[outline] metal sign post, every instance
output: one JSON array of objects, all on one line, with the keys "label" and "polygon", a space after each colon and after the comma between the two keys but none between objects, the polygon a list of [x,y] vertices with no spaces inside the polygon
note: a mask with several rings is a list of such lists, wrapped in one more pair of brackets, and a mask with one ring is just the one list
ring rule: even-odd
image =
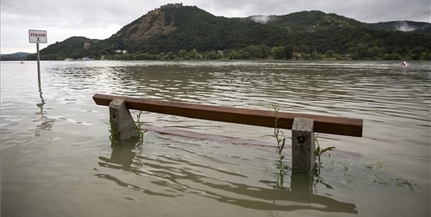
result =
[{"label": "metal sign post", "polygon": [[37,61],[38,79],[39,87],[41,86],[40,69],[40,58],[39,47],[39,43],[47,43],[47,31],[45,30],[29,30],[29,42],[32,43],[36,43],[37,55]]},{"label": "metal sign post", "polygon": [[38,80],[39,86],[41,85],[40,72],[40,58],[39,47],[39,43],[36,43],[37,55],[37,66],[38,76]]}]

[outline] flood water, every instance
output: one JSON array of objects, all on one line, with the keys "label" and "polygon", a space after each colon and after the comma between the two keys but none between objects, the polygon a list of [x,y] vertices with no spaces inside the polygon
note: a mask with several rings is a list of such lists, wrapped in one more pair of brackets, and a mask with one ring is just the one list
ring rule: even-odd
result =
[{"label": "flood water", "polygon": [[[191,62],[49,61],[41,63],[41,85],[38,86],[36,62],[1,62],[1,216],[258,216],[430,216],[430,148],[431,62],[410,62],[409,67],[401,67],[399,62],[342,61],[318,62]],[[96,92],[204,104],[272,110],[273,103],[283,111],[358,118],[364,120],[363,138],[321,134],[317,136],[321,147],[336,146],[335,150],[323,154],[321,173],[311,179],[277,170],[276,140],[271,137],[274,129],[192,119],[144,112],[141,117],[145,125],[186,130],[194,132],[241,138],[242,142],[174,136],[147,131],[142,144],[111,145],[108,121],[108,107],[96,105],[91,98]],[[291,150],[288,146],[284,151],[286,166],[291,164]],[[290,136],[290,131],[284,130],[286,137]]]}]

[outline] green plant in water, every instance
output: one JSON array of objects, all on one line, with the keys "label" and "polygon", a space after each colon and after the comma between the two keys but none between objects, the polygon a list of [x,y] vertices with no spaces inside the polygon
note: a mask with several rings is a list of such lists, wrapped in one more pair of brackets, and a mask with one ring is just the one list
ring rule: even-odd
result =
[{"label": "green plant in water", "polygon": [[142,111],[141,111],[136,114],[136,119],[135,124],[136,122],[136,128],[138,132],[138,139],[137,144],[142,144],[143,142],[144,137],[144,133],[147,131],[145,130],[146,131],[142,130],[141,128],[144,123],[141,119]]},{"label": "green plant in water", "polygon": [[330,184],[326,183],[324,179],[320,175],[321,170],[322,166],[321,158],[324,153],[332,150],[336,148],[332,146],[322,149],[321,150],[320,144],[318,140],[318,135],[320,134],[315,133],[314,135],[315,143],[317,146],[315,147],[315,151],[314,153],[316,162],[315,163],[313,171],[314,179],[314,186],[318,185],[316,184],[321,184],[325,186],[325,187],[329,189],[333,189],[333,188]]},{"label": "green plant in water", "polygon": [[336,148],[333,146],[322,149],[321,150],[320,145],[318,139],[318,135],[316,132],[314,136],[316,146],[314,154],[315,154],[316,160],[317,161],[315,164],[315,175],[319,176],[321,171],[321,164],[322,166],[321,157],[323,153],[324,155],[324,153],[332,150]]},{"label": "green plant in water", "polygon": [[[283,131],[280,130],[278,126],[279,116],[279,109],[278,105],[272,104],[272,106],[275,118],[273,133],[272,137],[276,138],[277,146],[278,160],[277,164],[277,168],[279,171],[278,176],[276,181],[277,187],[283,187],[284,179],[284,175],[288,172],[293,169],[287,165],[284,165],[283,162],[284,156],[282,152],[286,144],[286,139],[291,139],[291,137],[286,137]],[[306,175],[314,176],[314,186],[318,183],[322,184],[326,187],[332,189],[333,187],[325,182],[321,176],[320,178],[320,172],[322,163],[321,162],[321,156],[325,153],[334,149],[336,147],[329,147],[322,149],[321,148],[318,140],[318,136],[317,132],[314,136],[317,146],[314,153],[316,158],[316,161],[314,169],[314,173]]]},{"label": "green plant in water", "polygon": [[379,184],[384,186],[388,186],[394,183],[397,187],[402,188],[408,188],[413,193],[416,189],[420,189],[420,187],[412,182],[412,181],[402,178],[391,178],[387,177],[385,178],[381,177],[381,174],[386,170],[387,166],[387,165],[381,162],[377,162],[377,163],[369,165],[366,166],[367,169],[380,171],[376,173],[374,173],[375,180],[373,180],[374,183]]},{"label": "green plant in water", "polygon": [[286,143],[286,137],[283,131],[281,131],[278,127],[278,116],[279,108],[277,105],[273,104],[272,105],[275,117],[275,124],[273,132],[273,136],[276,140],[277,144],[277,150],[279,158],[278,159],[278,164],[277,166],[280,171],[280,173],[286,172],[286,171],[290,170],[290,167],[286,165],[283,165],[283,162],[284,156],[282,153]]},{"label": "green plant in water", "polygon": [[112,144],[118,145],[119,143],[118,133],[114,127],[113,128],[113,124],[111,120],[108,121],[110,128],[109,130],[110,134],[109,138]]},{"label": "green plant in water", "polygon": [[[284,154],[283,156],[282,152],[285,146],[286,141],[286,137],[283,131],[281,131],[278,127],[278,118],[279,108],[277,105],[273,104],[272,105],[275,116],[275,124],[273,133],[273,137],[276,139],[279,158],[279,165],[281,169],[289,169],[289,167],[287,166],[283,166],[282,161],[284,158]],[[320,173],[321,164],[321,157],[324,153],[332,150],[336,148],[333,146],[322,149],[321,148],[318,139],[318,135],[319,134],[315,133],[314,138],[315,138],[315,142],[317,146],[314,153],[316,158],[317,163],[316,161],[315,167],[317,170],[317,175],[321,174]]]},{"label": "green plant in water", "polygon": [[387,165],[382,162],[377,162],[377,163],[365,166],[367,167],[365,168],[372,169],[378,169],[383,170],[381,169],[386,169]]},{"label": "green plant in water", "polygon": [[[141,129],[141,128],[144,123],[141,119],[142,111],[141,111],[137,113],[136,116],[135,126],[130,129],[131,130],[136,130],[137,134],[135,138],[136,140],[137,138],[137,145],[141,144],[143,143],[144,135],[145,132],[147,132]],[[110,134],[109,138],[112,144],[117,145],[121,144],[118,136],[119,135],[115,128],[114,129],[113,124],[111,120],[107,123],[109,123],[110,128],[109,130]]]},{"label": "green plant in water", "polygon": [[[143,142],[144,136],[144,132],[145,134],[146,130],[141,130],[142,126],[144,123],[145,122],[141,121],[141,116],[143,112],[144,111],[139,111],[136,115],[136,120],[135,122],[136,128],[138,132],[138,139],[137,144],[142,144]],[[147,99],[149,98],[149,96],[145,96],[142,98]]]},{"label": "green plant in water", "polygon": [[420,188],[419,186],[413,183],[412,183],[408,180],[401,178],[395,178],[396,183],[397,181],[397,186],[403,188],[406,186],[410,189],[411,192],[416,191],[414,190]]},{"label": "green plant in water", "polygon": [[[141,111],[137,113],[136,116],[135,126],[132,127],[128,130],[135,130],[136,132],[136,137],[134,137],[134,139],[138,139],[136,141],[137,146],[143,143],[144,137],[144,133],[147,131],[141,129],[144,123],[141,119],[142,111]],[[120,145],[119,134],[113,126],[114,126],[111,120],[108,121],[110,122],[106,122],[109,124],[110,128],[109,130],[110,134],[109,138],[112,144],[116,145]]]}]

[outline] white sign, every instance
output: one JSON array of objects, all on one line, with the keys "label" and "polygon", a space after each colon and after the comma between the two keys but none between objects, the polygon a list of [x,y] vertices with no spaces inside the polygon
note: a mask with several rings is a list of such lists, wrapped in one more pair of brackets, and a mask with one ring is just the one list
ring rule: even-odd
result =
[{"label": "white sign", "polygon": [[45,30],[29,30],[29,42],[32,43],[47,43],[47,31]]}]

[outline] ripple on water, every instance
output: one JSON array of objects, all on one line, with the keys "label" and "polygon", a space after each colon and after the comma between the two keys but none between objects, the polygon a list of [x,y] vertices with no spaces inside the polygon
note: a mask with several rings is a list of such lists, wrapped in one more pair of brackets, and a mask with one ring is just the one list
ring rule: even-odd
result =
[{"label": "ripple on water", "polygon": [[[285,215],[293,210],[300,215],[318,216],[356,214],[360,216],[429,216],[429,205],[430,117],[429,111],[431,80],[428,63],[415,62],[408,68],[400,68],[397,62],[219,62],[119,62],[113,61],[63,62],[43,62],[41,91],[37,85],[32,62],[21,68],[20,64],[2,63],[1,143],[2,157],[2,214],[57,216],[78,215],[134,216],[138,213],[179,216],[201,215],[210,216],[246,216]],[[272,110],[272,104],[277,104],[282,111],[354,117],[364,119],[364,138],[356,138],[319,135],[319,142],[322,147],[336,146],[336,150],[324,156],[321,176],[311,181],[288,173],[282,176],[276,166],[277,156],[272,129],[213,122],[144,112],[141,117],[145,124],[186,129],[195,132],[260,140],[271,145],[251,145],[237,144],[224,140],[204,140],[171,136],[150,132],[145,133],[144,145],[110,145],[108,108],[95,105],[91,97],[96,93],[108,93],[207,104]],[[290,149],[286,148],[284,163],[291,164]]]}]

